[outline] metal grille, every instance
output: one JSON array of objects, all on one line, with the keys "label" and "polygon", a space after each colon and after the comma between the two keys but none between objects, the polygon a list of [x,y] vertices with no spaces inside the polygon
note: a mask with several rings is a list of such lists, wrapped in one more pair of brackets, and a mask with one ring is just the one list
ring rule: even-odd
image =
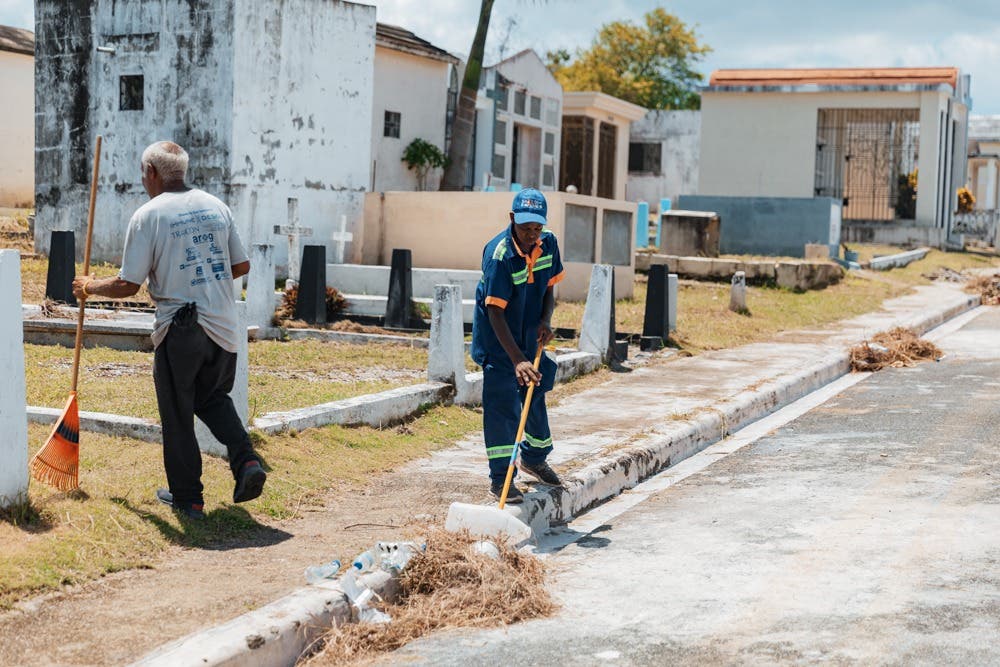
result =
[{"label": "metal grille", "polygon": [[844,219],[881,221],[914,218],[915,192],[907,182],[911,174],[915,177],[919,144],[919,111],[915,109],[818,109],[815,178],[815,195],[842,199]]}]

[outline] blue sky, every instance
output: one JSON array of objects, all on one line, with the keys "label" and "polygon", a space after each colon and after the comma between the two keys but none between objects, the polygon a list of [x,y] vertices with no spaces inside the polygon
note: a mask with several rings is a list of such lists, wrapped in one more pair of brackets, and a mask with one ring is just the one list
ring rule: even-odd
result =
[{"label": "blue sky", "polygon": [[[504,51],[508,55],[528,46],[540,51],[587,46],[599,25],[617,19],[639,20],[645,11],[662,5],[688,23],[714,51],[701,63],[704,74],[721,67],[770,67],[907,66],[955,65],[972,75],[973,114],[1000,114],[1000,0],[966,0],[946,3],[915,0],[665,0],[496,0],[487,54],[494,59],[500,54],[504,36],[509,33]],[[379,20],[400,25],[453,52],[467,53],[478,15],[479,2],[475,0],[375,0]],[[33,0],[0,0],[0,24],[32,28]],[[511,18],[517,22],[508,32]]]}]

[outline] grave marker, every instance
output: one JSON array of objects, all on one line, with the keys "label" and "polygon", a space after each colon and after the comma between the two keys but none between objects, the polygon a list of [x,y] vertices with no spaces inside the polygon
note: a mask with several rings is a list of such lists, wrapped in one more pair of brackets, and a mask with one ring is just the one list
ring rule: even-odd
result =
[{"label": "grave marker", "polygon": [[353,241],[353,234],[346,231],[347,221],[347,216],[342,214],[339,229],[330,236],[335,245],[333,262],[339,264],[344,263],[344,258],[345,244]]},{"label": "grave marker", "polygon": [[298,283],[299,277],[300,237],[312,237],[313,229],[309,227],[302,227],[299,221],[298,200],[294,198],[288,198],[288,225],[274,225],[273,230],[274,234],[286,235],[288,239],[288,276],[286,282],[286,290]]},{"label": "grave marker", "polygon": [[481,393],[476,391],[466,382],[464,329],[463,324],[461,286],[452,284],[440,284],[434,286],[434,297],[431,316],[431,327],[429,345],[428,379],[433,382],[441,382],[452,384],[455,388],[454,403],[462,405],[469,405],[481,402]]},{"label": "grave marker", "polygon": [[298,297],[296,301],[295,317],[310,323],[321,324],[326,323],[327,319],[326,306],[326,246],[320,245],[308,245],[304,247],[301,277],[301,281],[298,287]]},{"label": "grave marker", "polygon": [[676,299],[677,279],[676,275],[667,273],[667,266],[661,265],[650,265],[642,335],[640,346],[643,351],[656,350],[662,348],[668,337],[670,331],[676,328]]},{"label": "grave marker", "polygon": [[389,285],[387,293],[387,304],[385,316],[385,327],[390,328],[409,328],[412,318],[412,253],[410,249],[393,249],[391,263]]},{"label": "grave marker", "polygon": [[72,281],[76,273],[75,260],[75,236],[73,231],[52,231],[48,263],[45,296],[54,301],[69,304],[76,304],[77,301],[72,291]]},{"label": "grave marker", "polygon": [[614,280],[614,271],[612,265],[594,264],[580,332],[579,350],[596,353],[606,362],[612,362],[616,358]]},{"label": "grave marker", "polygon": [[0,379],[0,432],[3,436],[0,440],[0,509],[19,502],[26,498],[28,486],[28,454],[26,400],[21,294],[20,255],[18,250],[0,250]]},{"label": "grave marker", "polygon": [[250,255],[251,270],[247,282],[247,306],[249,323],[258,327],[258,338],[264,338],[273,336],[273,320],[275,309],[275,279],[274,246],[269,244],[251,244]]},{"label": "grave marker", "polygon": [[748,312],[746,301],[746,281],[745,272],[741,271],[737,271],[732,278],[731,289],[731,295],[729,309],[734,312],[743,314]]},{"label": "grave marker", "polygon": [[643,249],[649,246],[649,203],[642,201],[637,204],[636,230],[635,235],[635,247],[638,249]]}]

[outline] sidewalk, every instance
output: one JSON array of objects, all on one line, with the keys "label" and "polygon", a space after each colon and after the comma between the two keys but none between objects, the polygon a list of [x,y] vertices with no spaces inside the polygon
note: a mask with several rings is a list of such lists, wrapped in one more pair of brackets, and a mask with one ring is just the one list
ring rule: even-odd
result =
[{"label": "sidewalk", "polygon": [[[399,539],[405,533],[378,525],[442,520],[451,501],[488,502],[486,464],[480,435],[426,459],[373,479],[361,492],[331,492],[324,509],[291,521],[263,521],[268,533],[252,544],[222,545],[216,550],[172,549],[154,569],[123,572],[28,603],[0,616],[0,662],[7,664],[123,664],[149,654],[149,664],[221,664],[227,661],[242,664],[279,664],[269,658],[294,655],[307,639],[344,608],[342,595],[332,588],[301,588],[303,568],[383,539]],[[608,381],[563,399],[550,413],[555,445],[552,462],[570,483],[570,490],[528,493],[540,523],[564,519],[700,449],[745,422],[756,419],[847,372],[847,345],[895,325],[916,326],[922,331],[979,303],[952,284],[918,288],[915,294],[884,303],[884,310],[836,325],[825,331],[791,331],[771,342],[684,358],[671,357],[631,372],[612,375]],[[205,662],[206,631],[210,633],[211,659]],[[373,527],[347,530],[352,524]]]}]

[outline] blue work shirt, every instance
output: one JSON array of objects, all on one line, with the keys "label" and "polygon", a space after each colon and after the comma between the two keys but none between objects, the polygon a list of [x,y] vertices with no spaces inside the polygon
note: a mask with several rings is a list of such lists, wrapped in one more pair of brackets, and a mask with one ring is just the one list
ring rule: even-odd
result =
[{"label": "blue work shirt", "polygon": [[493,305],[503,309],[505,318],[516,344],[528,359],[533,359],[537,346],[537,338],[545,294],[548,288],[562,280],[564,272],[555,235],[545,228],[534,248],[526,256],[516,244],[511,225],[485,245],[482,261],[482,278],[477,288],[471,351],[472,358],[481,366],[491,363],[499,365],[511,365],[511,361],[498,339],[489,320],[486,306]]}]

